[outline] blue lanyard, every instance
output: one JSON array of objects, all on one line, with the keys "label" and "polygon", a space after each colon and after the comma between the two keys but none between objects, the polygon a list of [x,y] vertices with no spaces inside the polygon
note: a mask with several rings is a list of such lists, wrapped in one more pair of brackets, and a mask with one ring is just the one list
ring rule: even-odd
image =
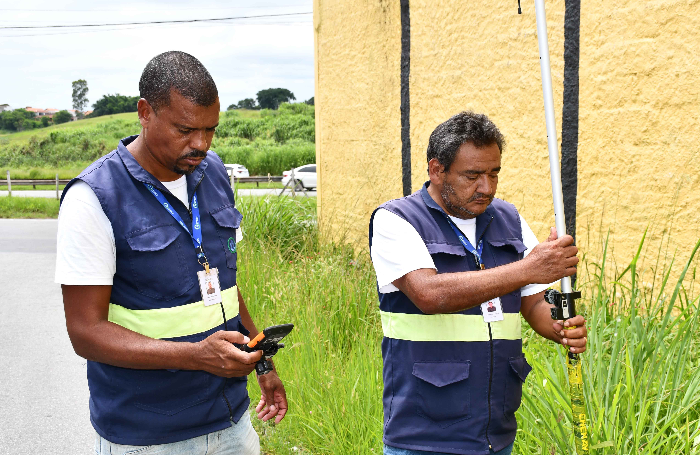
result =
[{"label": "blue lanyard", "polygon": [[461,232],[450,218],[446,215],[447,222],[451,227],[455,233],[466,250],[471,253],[474,257],[476,261],[477,266],[481,269],[485,269],[484,265],[481,259],[481,257],[483,250],[483,240],[479,241],[476,248],[474,248],[468,238]]},{"label": "blue lanyard", "polygon": [[199,261],[202,265],[207,264],[206,256],[204,254],[202,246],[202,233],[196,191],[193,196],[192,205],[192,220],[193,218],[192,233],[187,227],[180,216],[170,205],[160,191],[150,184],[144,183],[147,188],[171,215],[187,232],[191,237],[197,254],[198,260],[204,258],[204,262]]}]

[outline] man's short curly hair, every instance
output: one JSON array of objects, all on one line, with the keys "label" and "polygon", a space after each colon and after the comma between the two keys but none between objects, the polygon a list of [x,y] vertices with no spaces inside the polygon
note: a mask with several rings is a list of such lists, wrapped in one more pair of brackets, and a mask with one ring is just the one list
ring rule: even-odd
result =
[{"label": "man's short curly hair", "polygon": [[218,99],[218,90],[210,74],[200,61],[191,55],[180,51],[169,51],[156,56],[146,65],[139,82],[140,97],[147,100],[156,113],[160,108],[170,105],[170,89],[175,89],[184,97],[199,106],[211,106]]},{"label": "man's short curly hair", "polygon": [[502,134],[493,122],[485,114],[479,114],[469,111],[462,111],[436,127],[430,136],[427,151],[427,162],[434,158],[448,171],[456,156],[458,150],[463,143],[471,143],[478,148],[490,145],[496,144],[502,153],[505,144],[505,140]]}]

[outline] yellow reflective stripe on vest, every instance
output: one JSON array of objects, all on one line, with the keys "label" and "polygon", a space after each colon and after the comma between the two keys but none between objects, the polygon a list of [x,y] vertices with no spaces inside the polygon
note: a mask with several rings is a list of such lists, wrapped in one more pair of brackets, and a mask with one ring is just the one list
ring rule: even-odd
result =
[{"label": "yellow reflective stripe on vest", "polygon": [[[204,306],[202,301],[170,308],[164,308],[148,310],[131,310],[110,302],[108,320],[116,324],[154,339],[173,338],[191,335],[208,331],[222,324],[223,318],[220,305]],[[239,311],[237,287],[234,286],[221,292],[222,298],[227,320],[235,318]]]},{"label": "yellow reflective stripe on vest", "polygon": [[[433,315],[396,313],[380,311],[384,336],[388,338],[415,341],[463,341],[467,342],[480,341],[489,341],[489,330],[481,315],[447,314],[439,314]],[[521,338],[521,319],[519,313],[504,313],[504,320],[491,323],[492,339],[516,340]]]}]

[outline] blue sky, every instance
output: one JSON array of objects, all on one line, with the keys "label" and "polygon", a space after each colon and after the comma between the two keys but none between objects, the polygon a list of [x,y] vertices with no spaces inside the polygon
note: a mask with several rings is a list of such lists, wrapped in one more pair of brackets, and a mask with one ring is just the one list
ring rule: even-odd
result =
[{"label": "blue sky", "polygon": [[[90,105],[106,94],[138,95],[138,81],[143,68],[152,57],[167,50],[181,50],[194,55],[208,68],[218,86],[222,109],[246,97],[254,98],[257,91],[268,88],[281,87],[289,89],[302,101],[314,96],[313,37],[312,14],[175,25],[128,26],[99,28],[77,28],[0,30],[0,104],[9,104],[12,108],[25,107],[72,109],[71,81],[84,78],[88,83]],[[39,0],[30,2],[0,0],[0,27],[17,26],[40,26],[66,24],[95,24],[194,19],[312,12],[312,0],[226,1],[207,0],[196,2],[187,0],[119,2],[77,0],[61,2]]]}]

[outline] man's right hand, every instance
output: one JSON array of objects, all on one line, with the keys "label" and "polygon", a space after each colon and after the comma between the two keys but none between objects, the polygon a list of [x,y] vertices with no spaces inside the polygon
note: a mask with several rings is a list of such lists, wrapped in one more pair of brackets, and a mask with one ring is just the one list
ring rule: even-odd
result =
[{"label": "man's right hand", "polygon": [[195,360],[201,364],[200,369],[221,377],[237,377],[246,376],[255,369],[255,364],[262,358],[262,351],[257,351],[250,353],[245,352],[237,348],[233,343],[242,344],[249,342],[249,338],[238,332],[234,331],[218,331],[198,343],[199,347]]},{"label": "man's right hand", "polygon": [[551,228],[550,235],[546,241],[537,245],[533,249],[524,259],[527,263],[528,272],[531,274],[531,283],[539,283],[546,284],[554,282],[566,276],[570,276],[576,274],[576,266],[579,260],[576,256],[578,252],[577,247],[573,245],[573,237],[567,234],[557,239],[557,232],[555,228]]}]

